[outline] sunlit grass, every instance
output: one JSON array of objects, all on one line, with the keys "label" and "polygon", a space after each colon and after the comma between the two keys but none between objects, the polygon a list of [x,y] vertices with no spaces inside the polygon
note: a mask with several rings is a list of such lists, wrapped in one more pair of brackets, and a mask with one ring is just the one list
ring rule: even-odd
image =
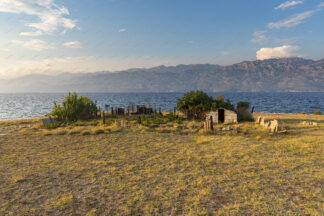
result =
[{"label": "sunlit grass", "polygon": [[[77,126],[63,126],[56,129],[42,129],[35,120],[24,124],[8,122],[1,124],[0,129],[8,136],[0,136],[0,184],[0,215],[169,215],[323,215],[324,143],[324,127],[323,120],[307,115],[307,119],[320,122],[319,126],[300,125],[301,116],[295,118],[275,115],[288,130],[286,134],[271,134],[269,130],[250,122],[233,125],[215,125],[215,131],[207,133],[200,129],[201,122],[184,121],[180,124],[171,122],[152,127],[143,125],[132,124],[122,127],[118,122],[107,125],[100,123],[84,122]],[[231,131],[222,131],[226,126],[231,127]],[[31,127],[22,128],[16,127],[31,124]]]}]

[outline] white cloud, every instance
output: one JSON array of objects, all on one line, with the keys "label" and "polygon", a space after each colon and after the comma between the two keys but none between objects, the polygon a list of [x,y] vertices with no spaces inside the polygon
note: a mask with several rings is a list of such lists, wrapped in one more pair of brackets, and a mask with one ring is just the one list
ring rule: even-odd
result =
[{"label": "white cloud", "polygon": [[283,58],[299,56],[294,52],[300,49],[299,48],[298,46],[285,45],[283,46],[271,48],[262,48],[256,52],[256,57],[258,60],[262,60],[274,58]]},{"label": "white cloud", "polygon": [[318,5],[318,9],[320,9],[324,7],[324,2],[322,2]]},{"label": "white cloud", "polygon": [[302,23],[305,22],[306,19],[311,17],[312,16],[313,16],[316,11],[312,10],[313,11],[308,11],[294,15],[294,16],[288,19],[283,20],[278,22],[272,22],[268,24],[268,27],[271,29],[276,28],[274,29],[279,29],[282,27],[292,27]]},{"label": "white cloud", "polygon": [[41,40],[33,39],[34,40],[24,41],[16,40],[12,40],[12,43],[19,45],[25,48],[30,49],[37,51],[40,51],[48,49],[55,49],[55,46],[52,45],[46,42]]},{"label": "white cloud", "polygon": [[[6,78],[12,78],[26,75],[31,74],[44,74],[53,75],[64,72],[78,73],[79,72],[93,72],[99,69],[96,65],[92,64],[89,67],[89,62],[92,63],[95,57],[92,56],[79,56],[75,57],[71,57],[51,58],[35,60],[29,60],[16,62],[15,64],[1,70],[0,71],[0,76]],[[93,68],[95,70],[90,70]]]},{"label": "white cloud", "polygon": [[275,6],[275,10],[282,9],[284,9],[295,6],[296,5],[302,4],[305,2],[301,0],[296,0],[298,1],[287,1],[283,3],[276,7]]},{"label": "white cloud", "polygon": [[126,32],[128,30],[124,28],[120,29],[119,28],[119,32],[123,33],[121,32]]},{"label": "white cloud", "polygon": [[21,33],[22,36],[39,36],[43,34],[52,34],[58,31],[64,31],[68,29],[72,29],[76,27],[76,21],[65,17],[69,15],[68,9],[63,6],[58,6],[54,0],[0,0],[0,12],[20,14],[24,14],[32,16],[38,17],[40,21],[39,22],[27,23],[26,26],[34,29],[34,31],[24,32]]},{"label": "white cloud", "polygon": [[268,32],[266,31],[256,31],[253,33],[253,37],[251,41],[255,43],[260,43],[265,41],[268,40],[268,37],[264,34]]},{"label": "white cloud", "polygon": [[80,43],[82,42],[77,41],[73,41],[71,42],[67,42],[62,44],[64,47],[76,49],[80,48],[84,48],[84,44]]}]

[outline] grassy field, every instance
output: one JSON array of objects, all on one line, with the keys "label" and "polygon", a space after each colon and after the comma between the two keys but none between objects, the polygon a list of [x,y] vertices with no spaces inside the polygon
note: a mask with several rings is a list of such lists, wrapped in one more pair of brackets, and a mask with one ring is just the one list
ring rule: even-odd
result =
[{"label": "grassy field", "polygon": [[[29,120],[0,122],[0,215],[209,215],[324,215],[324,116],[255,113],[269,119],[278,119],[285,129],[287,133],[270,134],[269,130],[251,122],[229,125],[230,131],[222,131],[223,125],[216,126],[213,134],[199,131],[200,122],[172,122],[142,126],[133,121],[122,128],[118,122],[107,125],[80,122],[77,126],[67,126],[54,129],[43,129],[39,124],[39,120]],[[307,119],[318,122],[318,126],[303,125],[299,123]]]}]

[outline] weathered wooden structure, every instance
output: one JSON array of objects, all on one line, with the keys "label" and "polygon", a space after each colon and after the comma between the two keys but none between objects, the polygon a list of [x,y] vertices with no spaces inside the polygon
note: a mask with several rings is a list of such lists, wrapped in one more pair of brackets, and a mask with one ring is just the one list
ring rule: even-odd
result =
[{"label": "weathered wooden structure", "polygon": [[125,109],[123,108],[117,108],[117,115],[125,115]]},{"label": "weathered wooden structure", "polygon": [[222,108],[219,108],[218,110],[210,112],[206,114],[206,121],[210,119],[212,117],[213,122],[214,124],[227,123],[237,123],[237,113],[233,111]]},{"label": "weathered wooden structure", "polygon": [[214,127],[213,129],[213,116],[210,116],[207,120],[206,118],[206,122],[204,122],[204,130],[207,131],[213,131]]},{"label": "weathered wooden structure", "polygon": [[152,114],[154,113],[152,108],[150,107],[147,108],[145,105],[140,106],[140,105],[137,106],[137,110],[136,114]]}]

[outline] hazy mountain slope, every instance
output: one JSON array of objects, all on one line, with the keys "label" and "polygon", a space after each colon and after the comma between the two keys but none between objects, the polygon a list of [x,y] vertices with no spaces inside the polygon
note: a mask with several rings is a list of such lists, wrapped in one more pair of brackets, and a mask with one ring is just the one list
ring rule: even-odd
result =
[{"label": "hazy mountain slope", "polygon": [[261,61],[248,61],[228,66],[211,65],[207,64],[193,65],[181,65],[169,67],[163,66],[147,69],[133,69],[114,73],[106,72],[72,74],[66,73],[55,76],[39,75],[31,75],[10,80],[0,80],[0,92],[65,92],[69,91],[90,92],[166,92],[175,91],[180,92],[197,89],[208,91],[324,91],[324,59],[319,61],[308,60],[300,58],[288,58],[284,59],[273,59]]}]

